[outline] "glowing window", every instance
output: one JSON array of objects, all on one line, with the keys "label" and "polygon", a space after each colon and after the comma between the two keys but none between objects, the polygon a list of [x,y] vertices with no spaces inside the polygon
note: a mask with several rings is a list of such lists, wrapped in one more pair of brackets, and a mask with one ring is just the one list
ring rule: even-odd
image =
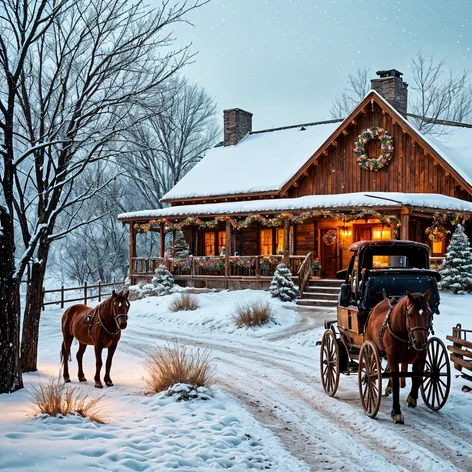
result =
[{"label": "glowing window", "polygon": [[279,254],[283,254],[284,246],[284,229],[282,228],[277,228],[276,233],[276,244],[277,248],[276,253]]},{"label": "glowing window", "polygon": [[260,241],[261,255],[265,255],[272,254],[272,229],[263,229],[261,230],[260,231]]},{"label": "glowing window", "polygon": [[221,251],[224,245],[225,248],[226,246],[226,232],[224,231],[219,231],[218,234],[218,245],[219,251]]},{"label": "glowing window", "polygon": [[372,230],[372,239],[375,240],[386,240],[391,239],[391,229],[389,228],[378,226],[379,227],[374,227]]},{"label": "glowing window", "polygon": [[443,241],[433,241],[432,246],[432,252],[435,254],[442,254],[443,252]]},{"label": "glowing window", "polygon": [[207,232],[209,233],[205,233],[205,256],[214,256],[215,254],[215,233],[211,232]]}]

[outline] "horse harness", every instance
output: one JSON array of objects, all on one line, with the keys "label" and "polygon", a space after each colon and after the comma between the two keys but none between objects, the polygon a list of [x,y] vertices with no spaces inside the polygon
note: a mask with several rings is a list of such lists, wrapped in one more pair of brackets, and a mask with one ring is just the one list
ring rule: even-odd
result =
[{"label": "horse harness", "polygon": [[[117,327],[117,331],[113,333],[105,326],[101,318],[100,313],[100,309],[101,305],[98,305],[94,311],[93,315],[88,315],[84,320],[89,323],[88,332],[89,336],[92,337],[92,328],[96,326],[101,326],[110,336],[115,337],[121,330],[118,322],[118,318],[125,317],[127,321],[128,316],[127,313],[116,314],[115,302],[112,305],[113,314],[113,318],[115,322]],[[98,316],[98,321],[95,323],[93,322],[96,315]],[[127,302],[128,309],[130,305],[128,301]]]},{"label": "horse harness", "polygon": [[[430,322],[429,327],[422,327],[418,326],[411,329],[409,324],[408,309],[407,305],[406,312],[406,321],[407,325],[408,339],[406,340],[400,337],[394,333],[391,324],[391,316],[395,307],[400,299],[398,298],[387,298],[389,306],[389,310],[383,323],[380,332],[379,336],[380,344],[382,347],[383,352],[385,352],[385,347],[383,343],[384,334],[387,329],[391,336],[400,341],[408,344],[408,350],[412,346],[415,350],[419,350],[414,346],[412,333],[416,330],[422,330],[427,331],[428,335],[431,330],[434,333],[432,330],[432,318]],[[425,350],[425,348],[420,350]]]}]

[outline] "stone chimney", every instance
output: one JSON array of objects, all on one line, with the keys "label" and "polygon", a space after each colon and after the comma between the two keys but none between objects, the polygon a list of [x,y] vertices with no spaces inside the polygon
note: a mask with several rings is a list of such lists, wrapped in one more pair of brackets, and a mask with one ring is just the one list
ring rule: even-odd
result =
[{"label": "stone chimney", "polygon": [[376,71],[379,78],[371,80],[371,88],[377,92],[386,100],[401,114],[406,118],[407,114],[408,88],[408,84],[400,77],[404,74],[395,69],[390,70]]},{"label": "stone chimney", "polygon": [[224,146],[235,145],[250,132],[252,131],[252,115],[253,114],[238,108],[224,110]]}]

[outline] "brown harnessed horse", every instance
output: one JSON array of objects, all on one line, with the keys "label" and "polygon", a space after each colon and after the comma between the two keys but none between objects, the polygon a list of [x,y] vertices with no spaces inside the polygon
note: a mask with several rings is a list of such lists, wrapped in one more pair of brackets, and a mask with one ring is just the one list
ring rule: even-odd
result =
[{"label": "brown harnessed horse", "polygon": [[[412,387],[407,399],[408,406],[414,408],[417,404],[418,393],[421,382],[421,374],[423,373],[427,354],[426,348],[429,334],[432,329],[432,312],[429,306],[430,290],[423,294],[410,294],[407,290],[406,295],[394,305],[391,300],[387,299],[377,304],[370,314],[366,333],[367,339],[375,343],[381,353],[385,353],[389,370],[393,373],[400,371],[399,364],[412,364],[413,373],[420,374],[412,379]],[[399,377],[392,377],[393,397],[392,420],[396,423],[403,424],[404,420],[401,410],[399,399]]]},{"label": "brown harnessed horse", "polygon": [[95,387],[104,388],[100,378],[100,372],[102,365],[102,352],[104,348],[108,348],[108,352],[105,375],[104,379],[106,386],[113,386],[110,374],[113,356],[121,336],[121,331],[127,327],[128,312],[130,307],[128,299],[128,293],[117,293],[113,291],[111,296],[94,308],[81,304],[71,306],[64,313],[62,319],[63,342],[61,352],[61,360],[64,365],[63,375],[65,382],[70,382],[68,363],[72,341],[75,337],[79,343],[79,348],[77,353],[78,369],[78,377],[80,382],[86,381],[83,371],[82,363],[83,355],[88,345],[94,345],[96,360]]}]

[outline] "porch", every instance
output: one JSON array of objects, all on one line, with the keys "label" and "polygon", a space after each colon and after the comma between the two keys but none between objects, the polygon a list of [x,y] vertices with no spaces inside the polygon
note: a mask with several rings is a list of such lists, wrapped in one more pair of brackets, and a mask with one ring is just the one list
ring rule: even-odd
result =
[{"label": "porch", "polygon": [[[167,266],[179,284],[213,288],[246,288],[267,289],[277,264],[283,261],[288,265],[302,292],[304,287],[313,275],[313,264],[320,269],[316,276],[333,279],[337,271],[347,267],[351,255],[348,248],[355,242],[362,240],[395,239],[411,240],[430,244],[433,264],[440,264],[448,243],[446,226],[453,228],[455,223],[467,221],[472,211],[472,204],[455,198],[423,194],[378,194],[371,195],[357,194],[335,195],[314,195],[296,198],[174,206],[160,210],[130,213],[118,216],[120,220],[130,225],[130,276],[132,283],[149,282],[157,267],[161,263]],[[139,257],[136,252],[136,239],[150,232],[159,232],[159,256]],[[192,256],[174,257],[166,252],[166,234],[172,233],[172,240],[181,229]]]}]

